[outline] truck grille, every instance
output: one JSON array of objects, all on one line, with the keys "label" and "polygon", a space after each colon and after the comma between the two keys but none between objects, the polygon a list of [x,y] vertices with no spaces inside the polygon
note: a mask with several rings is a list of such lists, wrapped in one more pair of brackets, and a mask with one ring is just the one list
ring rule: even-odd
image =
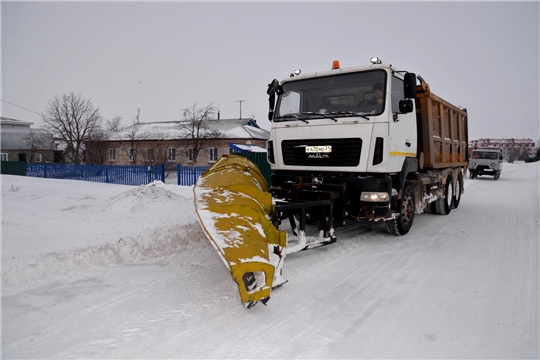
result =
[{"label": "truck grille", "polygon": [[[291,165],[310,166],[319,167],[331,167],[358,166],[360,159],[362,140],[359,138],[348,138],[334,139],[319,139],[297,140],[284,140],[281,145],[284,165]],[[306,153],[306,146],[331,146],[331,152],[323,153]]]}]

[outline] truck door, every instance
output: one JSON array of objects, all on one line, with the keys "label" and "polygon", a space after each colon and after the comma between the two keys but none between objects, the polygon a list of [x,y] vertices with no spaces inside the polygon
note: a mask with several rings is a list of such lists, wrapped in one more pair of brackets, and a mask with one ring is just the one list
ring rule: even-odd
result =
[{"label": "truck door", "polygon": [[[390,154],[391,158],[402,157],[416,157],[417,151],[416,111],[413,107],[413,112],[407,113],[400,113],[399,106],[400,100],[405,100],[404,89],[404,82],[394,74],[391,80],[391,92],[390,96],[391,106],[391,113],[389,128],[390,132]],[[398,166],[403,161],[392,161]]]}]

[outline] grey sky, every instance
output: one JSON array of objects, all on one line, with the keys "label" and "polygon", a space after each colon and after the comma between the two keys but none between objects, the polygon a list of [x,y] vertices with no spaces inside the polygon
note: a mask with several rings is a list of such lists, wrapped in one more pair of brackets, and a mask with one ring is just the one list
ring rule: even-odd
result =
[{"label": "grey sky", "polygon": [[204,106],[212,102],[219,106],[222,118],[238,118],[242,107],[242,117],[254,116],[262,127],[269,129],[266,86],[274,78],[283,79],[298,67],[305,73],[330,69],[333,60],[339,60],[342,67],[367,64],[373,55],[401,69],[417,73],[426,80],[435,94],[456,105],[467,107],[469,114],[469,139],[485,137],[539,139],[539,26],[540,10],[539,2],[310,2],[287,3],[221,2],[212,3],[190,2],[88,2],[3,2],[2,7],[2,116],[41,124],[39,115],[53,96],[72,91],[92,100],[106,120],[122,115],[124,125],[129,125],[139,109],[142,122],[179,120],[182,110],[197,102]]}]

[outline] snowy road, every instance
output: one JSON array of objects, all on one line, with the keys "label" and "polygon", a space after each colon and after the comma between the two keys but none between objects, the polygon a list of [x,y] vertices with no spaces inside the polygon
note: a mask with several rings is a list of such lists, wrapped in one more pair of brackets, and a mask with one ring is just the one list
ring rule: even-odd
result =
[{"label": "snowy road", "polygon": [[[498,182],[487,176],[465,181],[465,191],[459,207],[446,216],[427,214],[418,215],[409,234],[403,237],[387,235],[381,227],[352,224],[337,230],[338,242],[330,246],[291,255],[285,260],[284,273],[289,282],[274,292],[266,308],[260,304],[249,310],[243,308],[234,284],[225,267],[198,227],[189,227],[191,241],[202,241],[192,249],[127,265],[110,266],[61,280],[55,279],[43,283],[2,285],[2,358],[433,358],[539,358],[539,164],[507,164]],[[4,228],[11,225],[3,220],[3,243],[16,240],[4,238]]]}]

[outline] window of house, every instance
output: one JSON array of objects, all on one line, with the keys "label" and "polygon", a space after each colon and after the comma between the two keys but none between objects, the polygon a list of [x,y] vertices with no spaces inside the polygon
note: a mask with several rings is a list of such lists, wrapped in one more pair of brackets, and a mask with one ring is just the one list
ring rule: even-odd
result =
[{"label": "window of house", "polygon": [[154,149],[152,148],[148,148],[147,151],[147,160],[149,161],[153,161],[154,159]]},{"label": "window of house", "polygon": [[131,161],[133,161],[135,157],[136,153],[136,150],[133,148],[129,148],[129,152],[128,153],[130,162]]},{"label": "window of house", "polygon": [[209,148],[209,161],[212,162],[216,162],[218,158],[218,148],[216,147],[213,147]]},{"label": "window of house", "polygon": [[194,160],[194,148],[189,148],[188,151],[188,161],[193,162]]},{"label": "window of house", "polygon": [[167,151],[167,157],[168,161],[176,161],[176,149],[174,148],[168,148]]},{"label": "window of house", "polygon": [[42,161],[42,154],[40,153],[35,153],[34,160],[34,162],[38,163]]},{"label": "window of house", "polygon": [[1,153],[1,161],[8,161],[8,154],[6,153]]},{"label": "window of house", "polygon": [[110,148],[108,149],[109,155],[109,161],[115,161],[116,159],[116,153],[114,148]]}]

